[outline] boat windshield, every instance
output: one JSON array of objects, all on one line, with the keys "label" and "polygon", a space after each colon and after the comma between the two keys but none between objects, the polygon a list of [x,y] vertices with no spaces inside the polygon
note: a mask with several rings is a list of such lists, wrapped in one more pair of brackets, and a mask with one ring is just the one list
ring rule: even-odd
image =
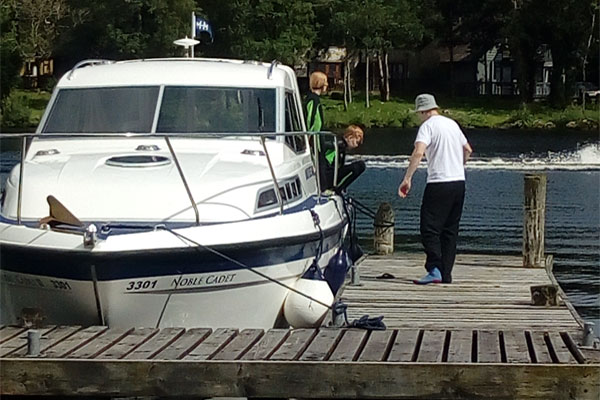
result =
[{"label": "boat windshield", "polygon": [[197,132],[210,133],[216,133],[229,132],[233,133],[260,132],[274,132],[276,116],[275,107],[276,94],[275,89],[249,88],[199,87],[189,87],[167,86],[164,90],[156,133],[193,133]]},{"label": "boat windshield", "polygon": [[[274,132],[276,116],[275,107],[276,94],[275,89],[243,88],[187,87],[168,86],[164,88],[156,132],[161,133],[237,133]],[[43,133],[150,133],[152,129],[160,89],[157,85],[150,87],[113,87],[62,89],[58,92],[43,129]]]},{"label": "boat windshield", "polygon": [[159,86],[151,87],[125,87],[62,89],[58,92],[42,132],[49,133],[128,133],[146,133],[151,132],[154,114],[159,92]]}]

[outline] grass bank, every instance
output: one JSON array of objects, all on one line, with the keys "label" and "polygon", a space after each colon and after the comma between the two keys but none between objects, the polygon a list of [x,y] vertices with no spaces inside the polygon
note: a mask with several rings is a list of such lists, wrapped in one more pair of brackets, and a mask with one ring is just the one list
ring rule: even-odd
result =
[{"label": "grass bank", "polygon": [[[515,98],[483,97],[446,99],[441,97],[437,99],[443,114],[454,119],[465,128],[492,128],[496,129],[511,128],[530,128],[550,129],[557,128],[590,129],[598,130],[600,115],[600,109],[597,103],[587,105],[585,110],[579,105],[573,105],[561,110],[554,109],[542,102],[537,102],[524,106]],[[352,123],[359,123],[369,127],[397,127],[410,128],[419,126],[419,121],[414,111],[414,99],[393,98],[388,102],[382,102],[375,95],[370,99],[371,107],[366,109],[364,95],[356,96],[353,103],[349,104],[348,110],[344,111],[344,104],[340,93],[333,93],[322,98],[327,127],[332,129],[344,127]]]},{"label": "grass bank", "polygon": [[4,101],[2,112],[0,115],[0,128],[1,132],[33,132],[39,123],[45,108],[50,98],[51,93],[46,91],[35,91],[13,90],[9,96]]}]

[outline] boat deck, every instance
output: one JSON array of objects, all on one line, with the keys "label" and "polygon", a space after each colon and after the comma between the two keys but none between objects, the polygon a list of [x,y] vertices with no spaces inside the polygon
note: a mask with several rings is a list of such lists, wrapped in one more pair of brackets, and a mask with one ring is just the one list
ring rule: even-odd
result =
[{"label": "boat deck", "polygon": [[369,257],[360,264],[361,285],[346,285],[342,297],[347,303],[349,321],[366,314],[373,316],[383,315],[387,330],[323,327],[316,329],[247,329],[121,328],[66,326],[40,327],[40,355],[27,357],[29,328],[4,325],[0,330],[0,394],[56,395],[245,397],[356,398],[482,398],[597,399],[600,395],[600,362],[589,359],[578,345],[581,332],[577,315],[571,313],[572,307],[565,297],[558,306],[532,306],[529,285],[551,284],[554,278],[543,269],[518,268],[518,258],[499,256],[461,256],[457,261],[453,285],[416,286],[409,281],[423,273],[420,255],[396,254],[392,257]]}]

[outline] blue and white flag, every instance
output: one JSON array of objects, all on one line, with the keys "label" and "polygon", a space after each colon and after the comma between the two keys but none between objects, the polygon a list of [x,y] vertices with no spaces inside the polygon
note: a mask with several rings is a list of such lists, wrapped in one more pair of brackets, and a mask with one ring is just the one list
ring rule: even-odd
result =
[{"label": "blue and white flag", "polygon": [[195,17],[195,37],[200,38],[204,32],[205,33],[208,34],[211,44],[213,41],[213,36],[212,29],[208,21],[203,18],[199,17]]}]

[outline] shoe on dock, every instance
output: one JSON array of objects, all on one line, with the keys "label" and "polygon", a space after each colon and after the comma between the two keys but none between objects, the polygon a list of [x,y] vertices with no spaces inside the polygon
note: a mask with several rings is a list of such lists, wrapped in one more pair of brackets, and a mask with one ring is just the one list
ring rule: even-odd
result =
[{"label": "shoe on dock", "polygon": [[429,273],[422,278],[418,280],[413,280],[413,283],[422,285],[434,283],[441,283],[442,279],[440,270],[436,267],[435,267],[429,271]]}]

